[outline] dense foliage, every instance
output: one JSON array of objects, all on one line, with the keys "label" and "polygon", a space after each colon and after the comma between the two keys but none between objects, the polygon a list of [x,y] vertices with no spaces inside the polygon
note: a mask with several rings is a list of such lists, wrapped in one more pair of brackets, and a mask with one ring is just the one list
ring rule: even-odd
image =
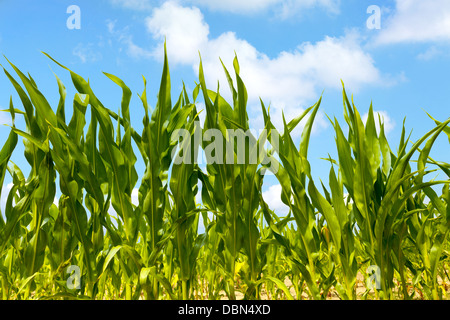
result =
[{"label": "dense foliage", "polygon": [[[201,63],[198,83],[191,95],[183,88],[176,103],[172,102],[169,69],[166,55],[156,107],[150,112],[146,90],[139,95],[145,112],[142,132],[136,132],[131,124],[129,107],[132,93],[122,80],[111,74],[104,74],[121,88],[123,94],[119,114],[105,107],[85,79],[53,60],[69,72],[76,91],[70,122],[66,120],[66,88],[57,77],[60,99],[54,109],[40,91],[34,80],[10,63],[21,83],[4,70],[21,102],[21,108],[14,106],[11,98],[9,111],[13,120],[9,137],[3,141],[0,156],[0,188],[9,173],[13,182],[0,223],[0,296],[5,299],[217,299],[221,297],[253,299],[327,299],[334,295],[341,299],[446,299],[447,293],[449,259],[448,236],[450,224],[450,164],[430,158],[430,150],[440,133],[450,135],[449,120],[440,122],[417,142],[410,142],[404,127],[396,153],[388,144],[381,119],[376,119],[371,107],[366,122],[343,90],[345,128],[335,119],[330,119],[335,131],[337,159],[329,158],[330,168],[327,187],[312,175],[307,155],[311,131],[321,100],[289,122],[284,121],[282,133],[272,123],[269,110],[260,101],[266,132],[258,136],[251,135],[245,147],[244,162],[236,146],[229,162],[229,153],[217,152],[231,142],[227,129],[248,131],[247,92],[239,73],[238,60],[233,60],[235,78],[225,69],[233,100],[230,105],[217,91],[207,90]],[[262,196],[262,182],[268,170],[273,171],[282,188],[281,200],[290,208],[288,216],[279,216],[268,207]],[[27,177],[10,159],[20,138],[24,141],[24,157],[31,168]],[[202,171],[196,162],[199,152],[211,150],[216,149],[207,156],[207,169]],[[290,132],[302,121],[303,131],[299,147],[295,145]],[[197,133],[207,134],[212,128],[223,134],[212,139],[194,139]],[[204,102],[205,122],[200,126],[196,101]],[[14,122],[16,116],[24,116],[26,128],[17,128]],[[137,156],[145,162],[145,172],[136,172]],[[430,173],[437,171],[445,180],[426,179]],[[132,191],[138,188],[139,206],[132,203]],[[172,139],[180,129],[189,134],[182,139]],[[185,161],[174,162],[174,156],[181,156]],[[258,161],[249,161],[256,151]],[[199,233],[199,224],[204,224],[204,233]],[[264,150],[255,146],[266,145]]]}]

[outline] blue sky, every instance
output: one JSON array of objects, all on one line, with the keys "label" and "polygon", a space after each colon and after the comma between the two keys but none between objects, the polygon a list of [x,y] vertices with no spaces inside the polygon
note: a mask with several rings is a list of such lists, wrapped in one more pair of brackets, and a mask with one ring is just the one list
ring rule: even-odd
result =
[{"label": "blue sky", "polygon": [[[23,71],[30,73],[48,100],[56,107],[59,96],[54,71],[66,85],[68,107],[74,94],[69,75],[40,52],[45,51],[62,63],[89,80],[96,94],[109,109],[117,110],[120,104],[121,90],[103,75],[103,71],[119,76],[133,91],[131,112],[135,126],[139,131],[143,112],[137,94],[143,91],[142,75],[148,80],[148,94],[154,106],[162,69],[162,47],[165,36],[167,42],[173,94],[178,96],[183,80],[189,90],[193,90],[198,73],[199,53],[201,53],[208,85],[215,90],[218,80],[225,98],[229,96],[219,56],[231,71],[235,51],[239,59],[242,77],[248,89],[251,124],[256,129],[262,129],[259,96],[270,105],[275,122],[281,129],[281,111],[290,119],[314,103],[323,91],[323,103],[314,128],[309,155],[314,175],[326,181],[330,164],[319,158],[335,153],[334,134],[326,115],[343,120],[341,78],[345,83],[348,94],[354,94],[355,103],[361,114],[366,113],[372,100],[375,111],[383,115],[391,148],[396,150],[404,117],[408,132],[413,129],[413,141],[435,126],[424,110],[440,120],[448,119],[450,96],[448,74],[450,63],[450,0],[287,0],[208,0],[161,1],[155,0],[64,0],[26,1],[0,0],[0,52]],[[7,109],[11,94],[16,107],[21,103],[3,72],[0,76],[0,109]],[[280,190],[275,180],[269,177],[264,187],[269,204],[275,209],[284,211],[276,193]],[[449,162],[450,150],[448,139],[443,135],[432,153],[433,158]],[[380,29],[369,29],[366,22],[372,15],[366,9],[375,4],[380,10]],[[80,9],[80,29],[69,29],[67,23],[74,12],[66,10],[74,4]],[[23,167],[23,150],[20,144],[12,158]],[[9,128],[1,125],[0,140],[6,140]],[[0,62],[9,72],[13,70],[2,56]],[[0,114],[0,123],[9,123],[7,114]],[[4,184],[11,182],[8,176]],[[17,127],[22,124],[18,118]]]}]

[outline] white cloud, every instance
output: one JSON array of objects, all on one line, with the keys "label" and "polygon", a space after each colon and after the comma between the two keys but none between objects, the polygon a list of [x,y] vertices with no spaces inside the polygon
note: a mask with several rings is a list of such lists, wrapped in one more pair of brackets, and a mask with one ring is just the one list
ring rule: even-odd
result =
[{"label": "white cloud", "polygon": [[4,214],[7,200],[9,193],[13,186],[13,183],[9,183],[5,186],[6,185],[3,185],[2,190],[0,197],[0,209],[3,214]]},{"label": "white cloud", "polygon": [[[199,59],[199,51],[207,45],[208,41],[209,27],[204,20],[203,15],[197,7],[183,7],[174,2],[165,2],[162,6],[153,10],[152,15],[146,19],[146,26],[148,31],[157,39],[164,39],[166,36],[167,44],[167,48],[172,63],[180,63],[191,64]],[[159,58],[163,57],[163,44],[160,44],[154,52]]]},{"label": "white cloud", "polygon": [[[393,130],[395,126],[395,122],[394,121],[389,115],[387,111],[373,111],[374,115],[375,124],[377,132],[378,133],[380,132],[380,128],[379,119],[381,119],[381,121],[384,125],[384,130],[386,135],[387,134]],[[366,122],[368,117],[368,113],[366,113],[362,116],[362,120],[365,125]]]},{"label": "white cloud", "polygon": [[192,1],[187,1],[199,6],[203,6],[213,10],[220,11],[224,11],[236,13],[249,13],[261,11],[266,9],[269,7],[274,5],[280,1],[276,0],[245,0],[247,1],[235,0],[224,1],[216,0],[190,0]]},{"label": "white cloud", "polygon": [[294,15],[305,9],[309,9],[315,7],[320,7],[332,13],[339,13],[339,8],[340,0],[244,0],[246,1],[238,0],[230,0],[226,1],[220,0],[186,0],[183,2],[191,3],[199,6],[203,6],[215,11],[222,11],[240,14],[251,14],[269,10],[275,13],[275,15],[282,18],[286,18]]},{"label": "white cloud", "polygon": [[421,53],[417,55],[417,59],[425,61],[428,61],[434,58],[443,54],[444,54],[441,49],[440,49],[436,46],[430,46],[426,51]]},{"label": "white cloud", "polygon": [[150,57],[151,53],[148,51],[139,46],[134,43],[132,37],[130,36],[131,37],[124,38],[123,41],[127,46],[127,51],[129,55],[130,56],[134,58],[143,58]]},{"label": "white cloud", "polygon": [[[269,11],[279,18],[288,18],[302,12],[302,10],[318,7],[334,14],[339,13],[340,0],[243,0],[183,0],[174,0],[178,3],[184,5],[193,5],[204,8],[207,8],[213,11],[230,12],[236,14],[243,14],[245,15]],[[153,2],[150,0],[109,0],[113,6],[120,6],[129,9],[140,11],[146,11],[151,9],[155,4],[162,3],[162,0]]]},{"label": "white cloud", "polygon": [[[132,35],[129,32],[129,27],[127,26],[119,30],[116,29],[116,21],[107,20],[106,26],[110,35],[114,37],[120,44],[125,46],[127,55],[135,59],[148,58],[154,57],[152,52],[141,47],[134,43]],[[122,47],[118,50],[122,52]]]},{"label": "white cloud", "polygon": [[[313,100],[317,100],[322,90],[328,88],[340,88],[342,78],[347,88],[354,92],[361,86],[373,84],[383,85],[387,82],[376,67],[370,55],[363,50],[357,31],[352,31],[341,37],[327,37],[315,43],[304,43],[291,51],[283,51],[273,58],[260,51],[247,41],[238,37],[235,32],[226,32],[213,39],[209,34],[209,27],[199,9],[195,7],[184,7],[175,2],[166,2],[161,7],[153,9],[152,14],[146,20],[147,29],[160,43],[153,51],[153,56],[163,59],[163,42],[166,38],[169,60],[172,63],[191,65],[197,73],[200,51],[207,84],[211,89],[216,89],[219,80],[222,95],[229,101],[230,97],[228,86],[222,66],[219,60],[219,56],[231,74],[233,74],[232,62],[236,52],[240,65],[240,74],[247,88],[249,108],[260,111],[260,96],[266,105],[271,105],[271,112],[274,123],[278,128],[282,128],[282,109],[285,114],[287,121],[300,114]],[[319,114],[316,122],[315,131],[328,125],[323,115]],[[252,119],[256,124],[255,128],[262,127],[262,117]],[[301,127],[294,132],[294,136],[300,135]]]},{"label": "white cloud", "polygon": [[109,33],[112,34],[115,32],[115,25],[117,21],[117,20],[112,21],[108,19],[106,25]]},{"label": "white cloud", "polygon": [[149,0],[110,0],[111,3],[116,6],[121,6],[125,8],[136,10],[148,10],[152,8],[151,1]]},{"label": "white cloud", "polygon": [[446,0],[434,0],[430,1],[416,0],[396,0],[396,8],[391,16],[386,19],[386,22],[382,21],[381,29],[379,34],[375,39],[375,44],[409,43],[412,42],[448,42],[450,39],[450,1]]},{"label": "white cloud", "polygon": [[262,196],[263,196],[264,201],[266,202],[270,209],[274,211],[277,215],[282,216],[286,216],[289,212],[289,207],[284,204],[281,199],[282,188],[280,184],[276,184],[271,186],[270,186],[268,190],[263,192]]},{"label": "white cloud", "polygon": [[137,206],[139,205],[139,192],[138,188],[134,188],[132,191],[131,198],[132,205],[133,204]]},{"label": "white cloud", "polygon": [[82,63],[91,62],[95,62],[102,59],[102,54],[98,51],[94,49],[94,45],[91,43],[87,44],[80,43],[73,49],[72,53],[80,59]]},{"label": "white cloud", "polygon": [[[0,125],[10,125],[12,124],[12,120],[10,115],[9,113],[0,111]],[[1,108],[0,106],[0,110],[2,110],[5,108]]]},{"label": "white cloud", "polygon": [[[121,220],[120,216],[117,213],[112,205],[110,205],[108,209],[108,213],[112,219],[111,220],[115,227],[116,226],[117,228],[117,220]],[[139,200],[138,198],[139,194],[139,190],[136,188],[135,187],[132,191],[131,198],[131,203],[136,206],[140,205],[139,204]]]},{"label": "white cloud", "polygon": [[351,198],[349,193],[345,193],[344,196],[344,202],[347,204],[352,204],[354,203],[352,198]]},{"label": "white cloud", "polygon": [[328,12],[334,14],[338,14],[339,12],[340,0],[288,0],[290,1],[278,0],[279,5],[278,14],[281,18],[286,18],[297,15],[297,14],[302,12],[302,10],[318,7],[324,9]]}]

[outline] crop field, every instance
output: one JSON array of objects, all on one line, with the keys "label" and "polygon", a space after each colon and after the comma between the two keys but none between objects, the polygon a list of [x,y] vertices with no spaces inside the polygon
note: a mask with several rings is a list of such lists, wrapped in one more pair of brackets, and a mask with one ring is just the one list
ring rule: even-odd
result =
[{"label": "crop field", "polygon": [[[56,74],[67,71],[77,92],[70,103],[66,99],[66,85],[56,76],[59,104],[51,105],[35,81],[8,60],[2,71],[11,83],[9,112],[12,119],[9,137],[1,137],[0,166],[0,188],[5,189],[5,176],[13,180],[0,221],[0,299],[177,299],[343,299],[414,299],[437,300],[450,298],[450,270],[450,163],[429,156],[435,142],[441,136],[450,138],[450,119],[430,119],[436,125],[418,141],[411,141],[406,123],[399,141],[387,141],[383,124],[370,107],[367,120],[363,119],[343,85],[342,96],[345,123],[329,116],[334,132],[336,158],[328,157],[329,175],[326,183],[311,174],[312,161],[308,159],[309,140],[321,100],[277,129],[272,122],[270,108],[261,100],[261,112],[265,127],[258,136],[251,133],[247,111],[247,91],[239,72],[238,56],[233,61],[233,70],[224,69],[230,88],[207,89],[201,61],[198,80],[192,93],[183,88],[173,101],[168,61],[166,53],[156,107],[149,107],[146,90],[138,94],[144,111],[142,132],[137,132],[131,124],[131,89],[118,77],[105,73],[105,81],[113,81],[122,95],[120,110],[111,110],[102,104],[87,80],[48,56]],[[262,184],[267,173],[274,175],[282,188],[281,200],[289,209],[289,215],[277,215],[263,199]],[[10,160],[22,141],[29,173]],[[296,144],[290,132],[302,123],[301,143]],[[206,155],[206,169],[202,170],[197,161],[200,151]],[[220,93],[230,89],[232,101],[226,101]],[[145,163],[145,172],[137,172],[137,159]],[[14,120],[22,116],[27,126],[17,127]],[[132,193],[137,188],[139,205],[132,202]],[[199,121],[201,111],[205,120]],[[20,103],[13,103],[13,95]]]}]

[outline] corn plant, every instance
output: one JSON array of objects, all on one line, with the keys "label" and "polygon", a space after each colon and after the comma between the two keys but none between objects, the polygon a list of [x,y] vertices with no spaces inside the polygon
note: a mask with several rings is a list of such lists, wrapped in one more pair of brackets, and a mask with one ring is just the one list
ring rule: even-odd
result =
[{"label": "corn plant", "polygon": [[[311,133],[322,99],[289,121],[283,117],[283,128],[274,127],[269,108],[261,101],[264,129],[260,135],[251,130],[247,108],[247,93],[237,57],[233,61],[233,74],[222,64],[232,98],[231,102],[226,101],[219,86],[214,90],[208,88],[200,57],[199,78],[190,94],[184,85],[177,98],[173,99],[166,51],[159,90],[153,109],[147,95],[146,80],[143,76],[143,91],[138,95],[144,111],[142,133],[134,130],[130,105],[134,92],[118,76],[103,74],[123,92],[117,111],[107,108],[84,78],[47,55],[55,63],[69,73],[76,92],[69,108],[66,87],[55,73],[59,102],[54,106],[47,100],[34,79],[7,60],[15,75],[3,67],[18,102],[11,96],[8,110],[13,123],[0,151],[0,193],[8,176],[12,181],[4,210],[0,215],[0,289],[2,299],[185,299],[264,299],[447,299],[449,285],[450,165],[429,155],[442,132],[450,137],[450,119],[440,121],[431,117],[434,127],[416,141],[407,136],[405,122],[396,152],[390,147],[381,118],[377,118],[370,105],[366,123],[343,88],[344,124],[329,116],[335,134],[336,156],[324,155],[322,162],[330,166],[327,185],[313,175],[308,152]],[[282,188],[281,200],[290,210],[285,217],[270,209],[263,196],[263,181],[270,170]],[[28,173],[11,160],[19,140],[23,142]],[[301,124],[303,129],[299,142],[293,138],[292,131]],[[206,169],[201,169],[197,160],[202,152],[206,158]],[[25,128],[16,126],[16,117],[24,117]],[[132,190],[138,191],[139,204],[132,202]],[[145,165],[142,173],[136,168],[139,158]],[[203,124],[198,120],[201,112],[206,116]],[[204,104],[206,110],[198,110],[199,101]],[[429,178],[437,173],[442,179]],[[205,232],[198,232],[202,223]]]},{"label": "corn plant", "polygon": [[214,138],[212,143],[204,142],[203,147],[206,153],[208,175],[202,175],[202,182],[205,189],[202,199],[208,209],[218,212],[214,231],[220,235],[220,240],[218,244],[219,258],[224,267],[222,271],[226,282],[225,289],[229,298],[235,299],[235,289],[236,263],[238,259],[244,259],[248,267],[243,273],[243,280],[246,284],[245,294],[247,298],[258,298],[260,292],[257,288],[262,268],[260,250],[265,250],[265,245],[258,245],[261,236],[257,226],[258,220],[256,215],[259,207],[263,173],[260,165],[265,160],[264,151],[261,147],[268,137],[263,132],[257,140],[250,131],[247,110],[247,92],[244,84],[239,75],[239,64],[236,56],[233,63],[236,79],[237,90],[228,71],[223,65],[233,99],[233,106],[227,103],[220,94],[219,87],[216,93],[206,88],[202,65],[200,62],[200,86],[203,93],[206,109],[206,118],[204,128],[204,133],[207,140]]}]

